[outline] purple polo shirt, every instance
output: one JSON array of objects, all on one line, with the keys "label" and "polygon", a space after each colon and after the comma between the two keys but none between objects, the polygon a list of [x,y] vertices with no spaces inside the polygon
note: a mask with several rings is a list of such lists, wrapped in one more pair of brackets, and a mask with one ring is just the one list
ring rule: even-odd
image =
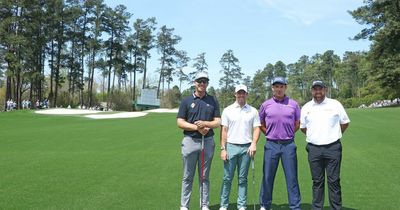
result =
[{"label": "purple polo shirt", "polygon": [[300,108],[298,104],[295,100],[290,99],[286,95],[283,100],[279,101],[274,97],[270,99],[265,101],[261,106],[259,111],[260,123],[265,123],[266,127],[266,138],[269,140],[287,140],[294,139],[295,131],[295,121],[300,121]]}]

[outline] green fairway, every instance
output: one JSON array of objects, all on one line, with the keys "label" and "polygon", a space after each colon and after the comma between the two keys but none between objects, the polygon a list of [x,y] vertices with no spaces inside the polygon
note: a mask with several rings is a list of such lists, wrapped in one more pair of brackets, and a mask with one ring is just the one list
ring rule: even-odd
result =
[{"label": "green fairway", "polygon": [[[179,209],[182,166],[180,155],[180,146],[183,132],[176,127],[176,114],[151,113],[143,117],[127,119],[113,119],[97,120],[76,116],[37,115],[30,111],[14,111],[0,114],[0,209],[175,209]],[[355,209],[399,209],[400,203],[397,197],[400,193],[400,163],[400,108],[384,108],[380,109],[352,109],[347,111],[352,122],[343,139],[343,156],[341,178],[344,209],[350,210]],[[311,197],[311,180],[305,147],[305,136],[298,131],[296,141],[298,146],[299,178],[303,209],[310,209]],[[211,174],[211,209],[219,209],[219,197],[223,167],[219,157],[219,130],[216,135],[216,147]],[[251,170],[249,174],[249,182],[248,205],[252,204],[255,196],[257,204],[262,172],[262,160],[264,140],[263,135],[257,147],[256,164],[256,193],[254,197]],[[286,188],[281,166],[275,181],[273,204],[273,209],[288,209]],[[198,184],[196,180],[192,194],[191,209],[198,209]],[[236,176],[231,195],[231,209],[236,209]],[[326,194],[325,206],[329,205]]]}]

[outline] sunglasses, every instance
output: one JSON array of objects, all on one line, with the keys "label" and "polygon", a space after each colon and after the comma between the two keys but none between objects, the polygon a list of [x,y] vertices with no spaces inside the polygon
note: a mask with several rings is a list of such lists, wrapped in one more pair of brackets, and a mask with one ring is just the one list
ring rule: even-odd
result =
[{"label": "sunglasses", "polygon": [[208,79],[199,79],[195,81],[200,84],[200,83],[207,84],[208,84]]}]

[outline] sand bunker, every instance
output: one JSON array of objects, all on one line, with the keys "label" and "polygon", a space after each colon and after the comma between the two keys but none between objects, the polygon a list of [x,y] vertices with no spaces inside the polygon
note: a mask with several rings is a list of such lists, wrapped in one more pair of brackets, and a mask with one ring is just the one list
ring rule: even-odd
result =
[{"label": "sand bunker", "polygon": [[160,109],[155,109],[143,111],[145,112],[160,113],[178,113],[178,109],[170,109],[158,108]]},{"label": "sand bunker", "polygon": [[102,112],[100,111],[89,110],[81,109],[72,109],[60,108],[56,108],[54,109],[47,109],[35,111],[35,113],[42,114],[62,115],[71,115],[88,114],[92,114]]},{"label": "sand bunker", "polygon": [[94,119],[105,119],[122,118],[130,118],[139,117],[147,115],[147,113],[139,112],[120,112],[122,113],[108,114],[99,114],[85,115],[85,117],[86,117]]},{"label": "sand bunker", "polygon": [[102,111],[89,110],[81,109],[72,109],[60,108],[56,108],[54,109],[48,109],[35,111],[35,113],[42,114],[63,115],[83,115],[86,117],[94,119],[107,119],[124,118],[128,118],[141,117],[146,115],[149,113],[177,113],[179,109],[157,109],[149,110],[142,112],[125,112],[109,113]]}]

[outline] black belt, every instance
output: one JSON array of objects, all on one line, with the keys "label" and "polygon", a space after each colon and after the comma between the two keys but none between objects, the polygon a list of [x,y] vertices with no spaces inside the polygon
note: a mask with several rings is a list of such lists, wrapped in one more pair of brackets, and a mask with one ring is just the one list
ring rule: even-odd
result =
[{"label": "black belt", "polygon": [[272,142],[277,144],[281,144],[284,145],[289,144],[295,141],[293,139],[285,140],[268,140],[267,138],[267,141]]},{"label": "black belt", "polygon": [[318,145],[310,143],[307,143],[313,146],[320,147],[327,147],[337,144],[341,142],[340,139],[337,140],[331,143],[323,145]]}]

